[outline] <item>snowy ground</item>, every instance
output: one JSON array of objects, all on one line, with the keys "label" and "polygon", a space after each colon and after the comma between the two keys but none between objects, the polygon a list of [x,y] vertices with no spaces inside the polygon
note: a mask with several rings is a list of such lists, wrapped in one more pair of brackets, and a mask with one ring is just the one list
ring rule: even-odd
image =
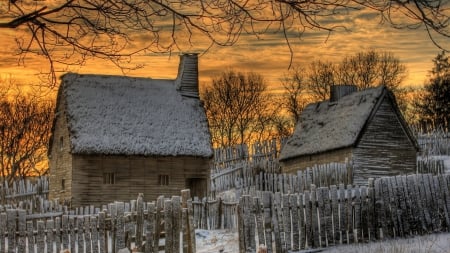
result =
[{"label": "snowy ground", "polygon": [[[440,234],[433,234],[425,236],[418,236],[413,238],[392,240],[362,244],[344,245],[336,246],[324,249],[306,250],[299,252],[346,253],[450,253],[450,233],[442,233]],[[210,231],[206,230],[196,230],[196,243],[197,253],[239,253],[238,233],[225,230],[214,230]]]}]

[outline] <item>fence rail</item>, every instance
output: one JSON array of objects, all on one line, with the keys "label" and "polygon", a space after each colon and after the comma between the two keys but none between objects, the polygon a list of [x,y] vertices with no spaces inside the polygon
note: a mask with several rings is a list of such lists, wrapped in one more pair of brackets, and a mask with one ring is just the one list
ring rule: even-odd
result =
[{"label": "fence rail", "polygon": [[417,174],[413,175],[381,178],[374,180],[370,178],[368,186],[354,187],[350,185],[345,189],[344,185],[316,188],[312,186],[311,191],[295,194],[287,194],[264,192],[255,197],[249,195],[243,196],[240,200],[238,209],[239,235],[240,252],[256,252],[256,245],[265,244],[269,252],[285,252],[311,248],[326,247],[339,244],[371,241],[386,238],[392,238],[450,230],[450,175]]}]

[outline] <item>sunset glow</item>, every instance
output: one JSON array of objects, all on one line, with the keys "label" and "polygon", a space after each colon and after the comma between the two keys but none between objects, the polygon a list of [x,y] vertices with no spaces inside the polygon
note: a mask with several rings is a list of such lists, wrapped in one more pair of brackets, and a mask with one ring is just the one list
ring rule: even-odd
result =
[{"label": "sunset glow", "polygon": [[[280,88],[280,80],[288,71],[290,66],[295,67],[305,66],[314,60],[322,60],[335,62],[339,61],[344,57],[358,52],[371,49],[391,52],[407,66],[408,76],[402,85],[422,85],[427,79],[427,74],[432,66],[432,60],[441,50],[433,44],[422,26],[415,29],[395,29],[384,23],[380,23],[376,14],[361,10],[357,15],[329,16],[329,23],[342,27],[330,34],[319,30],[306,30],[299,39],[294,37],[298,34],[294,27],[287,31],[289,38],[290,49],[282,33],[266,33],[257,39],[252,35],[242,34],[239,41],[235,45],[227,47],[213,46],[205,51],[210,46],[206,38],[201,36],[193,38],[190,43],[179,44],[181,52],[175,52],[164,54],[142,52],[131,57],[129,67],[140,66],[135,70],[122,70],[110,62],[93,58],[88,60],[81,66],[74,65],[70,66],[56,65],[58,76],[67,72],[98,74],[123,75],[170,79],[175,78],[179,59],[178,54],[185,52],[195,52],[200,53],[199,59],[200,81],[203,85],[225,69],[234,69],[240,71],[252,71],[263,75],[270,87],[275,90]],[[21,29],[1,29],[0,30],[0,76],[8,75],[22,84],[34,84],[39,83],[38,74],[48,71],[48,63],[45,58],[30,54],[26,55],[24,59],[20,58],[17,49],[16,38],[20,39]],[[134,47],[138,48],[146,39],[145,32],[132,34]],[[441,45],[448,45],[448,38],[440,38]],[[60,55],[67,52],[57,51]]]}]

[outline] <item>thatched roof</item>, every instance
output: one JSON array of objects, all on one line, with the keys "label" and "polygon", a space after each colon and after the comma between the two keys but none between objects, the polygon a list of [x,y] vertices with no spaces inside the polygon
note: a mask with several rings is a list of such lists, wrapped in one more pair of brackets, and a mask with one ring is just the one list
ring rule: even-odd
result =
[{"label": "thatched roof", "polygon": [[59,96],[63,96],[66,104],[66,110],[72,153],[81,154],[95,154],[116,155],[175,156],[184,155],[188,156],[211,157],[212,153],[210,137],[207,121],[203,106],[198,98],[181,95],[177,88],[177,80],[160,80],[114,76],[67,74],[62,77]]},{"label": "thatched roof", "polygon": [[341,98],[335,102],[326,101],[310,104],[304,110],[293,134],[287,141],[283,147],[280,156],[280,160],[285,160],[305,155],[309,155],[352,146],[356,143],[360,134],[378,102],[387,94],[387,89],[383,86],[375,88],[371,88],[348,95]]}]

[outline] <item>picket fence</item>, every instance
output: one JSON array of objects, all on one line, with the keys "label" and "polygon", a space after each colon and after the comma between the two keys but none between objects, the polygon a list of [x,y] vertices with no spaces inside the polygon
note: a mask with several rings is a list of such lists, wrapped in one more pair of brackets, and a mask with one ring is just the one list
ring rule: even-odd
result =
[{"label": "picket fence", "polygon": [[[264,170],[258,170],[258,167],[254,167],[253,164],[247,163],[211,176],[211,191],[210,196],[216,196],[221,192],[233,189],[239,192],[247,193],[251,191],[268,191],[286,193],[297,193],[309,190],[311,185],[318,187],[342,184],[346,185],[353,183],[352,165],[348,163],[332,163],[319,165],[315,165],[304,170],[300,170],[295,174],[291,174],[269,173]],[[273,166],[274,161],[264,163],[268,166]]]},{"label": "picket fence", "polygon": [[263,192],[256,196],[245,195],[241,197],[238,208],[239,238],[239,244],[240,252],[256,252],[257,245],[263,244],[267,246],[268,252],[275,252],[280,253],[297,251],[303,249],[326,247],[333,245],[348,243],[365,242],[387,238],[406,237],[413,235],[444,231],[449,231],[450,225],[450,175],[415,174],[415,175],[388,177],[376,179],[369,179],[368,186],[355,187],[343,185],[317,188],[312,185],[311,190],[303,193],[287,194]]},{"label": "picket fence", "polygon": [[[211,173],[214,174],[237,167],[250,163],[255,165],[269,161],[273,161],[277,160],[281,148],[281,144],[283,140],[274,139],[268,140],[254,143],[250,145],[246,144],[242,144],[219,148],[214,149],[214,158],[213,165],[211,169]],[[267,167],[264,169],[276,169],[276,171],[269,171],[275,173],[279,172],[279,167]]]},{"label": "picket fence", "polygon": [[68,214],[60,212],[27,215],[26,211],[21,209],[8,209],[0,214],[0,252],[26,252],[30,253],[57,252],[68,250],[72,253],[93,253],[114,252],[126,248],[148,253],[153,252],[166,252],[175,253],[182,252],[195,253],[195,232],[193,224],[193,208],[189,190],[183,190],[180,196],[173,196],[170,200],[160,196],[156,202],[144,202],[141,195],[129,203],[117,202],[104,206],[102,210],[93,207],[79,208],[76,214]]},{"label": "picket fence", "polygon": [[416,134],[418,143],[420,148],[420,156],[450,155],[450,133],[441,129],[437,130],[433,130],[428,132],[419,132]]}]

